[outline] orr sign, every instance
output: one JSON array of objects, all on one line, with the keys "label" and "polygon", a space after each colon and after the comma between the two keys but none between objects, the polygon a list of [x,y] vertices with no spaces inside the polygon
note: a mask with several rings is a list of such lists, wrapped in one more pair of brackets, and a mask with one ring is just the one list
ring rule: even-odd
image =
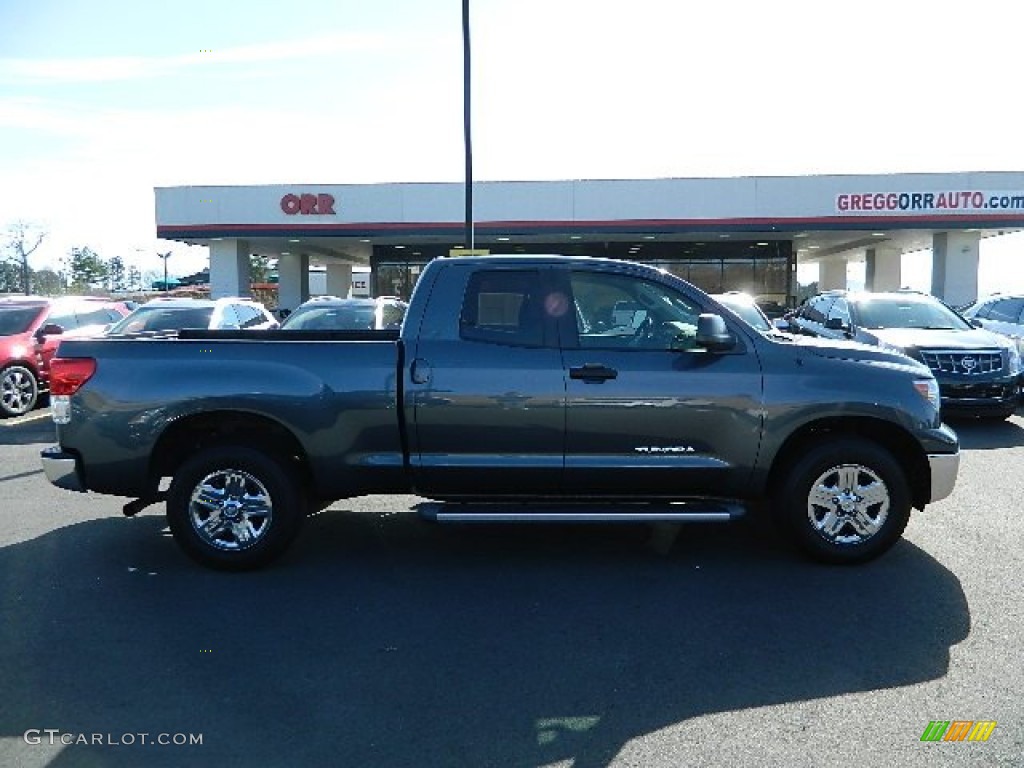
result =
[{"label": "orr sign", "polygon": [[288,215],[335,215],[335,200],[332,195],[325,193],[314,194],[310,193],[303,193],[299,194],[289,193],[280,198],[280,206],[283,212]]}]

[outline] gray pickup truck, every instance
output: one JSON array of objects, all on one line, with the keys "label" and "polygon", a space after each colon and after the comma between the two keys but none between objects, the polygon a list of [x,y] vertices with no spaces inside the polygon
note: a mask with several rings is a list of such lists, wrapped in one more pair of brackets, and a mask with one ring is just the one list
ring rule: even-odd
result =
[{"label": "gray pickup truck", "polygon": [[41,453],[47,479],[61,488],[130,497],[125,515],[164,500],[170,529],[180,546],[199,563],[228,570],[262,567],[287,549],[306,515],[342,498],[365,494],[414,493],[426,498],[420,513],[435,521],[570,522],[729,521],[749,511],[770,513],[806,554],[831,563],[861,562],[885,552],[901,537],[911,512],[952,493],[959,465],[959,440],[940,418],[938,388],[930,370],[906,356],[865,346],[758,331],[700,290],[664,271],[627,262],[579,257],[487,257],[435,259],[419,279],[400,332],[188,331],[175,338],[112,338],[64,341],[52,366],[52,408],[59,443]]}]

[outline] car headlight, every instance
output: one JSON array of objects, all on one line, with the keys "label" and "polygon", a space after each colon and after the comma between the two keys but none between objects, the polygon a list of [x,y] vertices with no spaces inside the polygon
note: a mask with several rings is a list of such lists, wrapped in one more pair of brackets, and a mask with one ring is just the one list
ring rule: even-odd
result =
[{"label": "car headlight", "polygon": [[907,355],[907,352],[905,348],[886,342],[879,342],[878,347],[880,349],[891,353]]},{"label": "car headlight", "polygon": [[937,411],[940,407],[941,401],[938,383],[934,377],[916,378],[914,381],[914,386],[917,392],[930,403]]},{"label": "car headlight", "polygon": [[1008,348],[1008,355],[1009,371],[1010,375],[1019,375],[1022,370],[1022,361],[1020,351],[1015,343]]}]

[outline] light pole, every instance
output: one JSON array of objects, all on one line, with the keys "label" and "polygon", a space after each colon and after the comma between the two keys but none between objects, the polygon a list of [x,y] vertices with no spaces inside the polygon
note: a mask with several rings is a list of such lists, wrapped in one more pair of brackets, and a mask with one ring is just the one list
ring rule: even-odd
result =
[{"label": "light pole", "polygon": [[164,277],[162,287],[164,292],[168,291],[168,260],[171,255],[170,251],[163,253],[157,253],[158,257],[162,259],[164,264]]},{"label": "light pole", "polygon": [[464,60],[464,130],[465,164],[465,246],[471,250],[475,247],[475,238],[473,217],[473,182],[471,128],[471,70],[469,0],[463,0],[462,7],[463,56]]}]

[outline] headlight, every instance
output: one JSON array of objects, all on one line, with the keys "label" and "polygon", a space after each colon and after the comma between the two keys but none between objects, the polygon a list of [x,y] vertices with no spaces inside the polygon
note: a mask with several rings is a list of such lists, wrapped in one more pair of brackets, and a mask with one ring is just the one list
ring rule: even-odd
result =
[{"label": "headlight", "polygon": [[1008,348],[1008,353],[1009,371],[1010,375],[1017,375],[1021,373],[1022,369],[1022,361],[1020,351],[1015,343]]},{"label": "headlight", "polygon": [[928,378],[919,378],[914,380],[914,386],[917,392],[938,410],[941,402],[939,388],[937,382],[933,376]]},{"label": "headlight", "polygon": [[887,342],[880,342],[878,345],[879,349],[892,353],[906,355],[908,354],[905,348],[891,344]]}]

